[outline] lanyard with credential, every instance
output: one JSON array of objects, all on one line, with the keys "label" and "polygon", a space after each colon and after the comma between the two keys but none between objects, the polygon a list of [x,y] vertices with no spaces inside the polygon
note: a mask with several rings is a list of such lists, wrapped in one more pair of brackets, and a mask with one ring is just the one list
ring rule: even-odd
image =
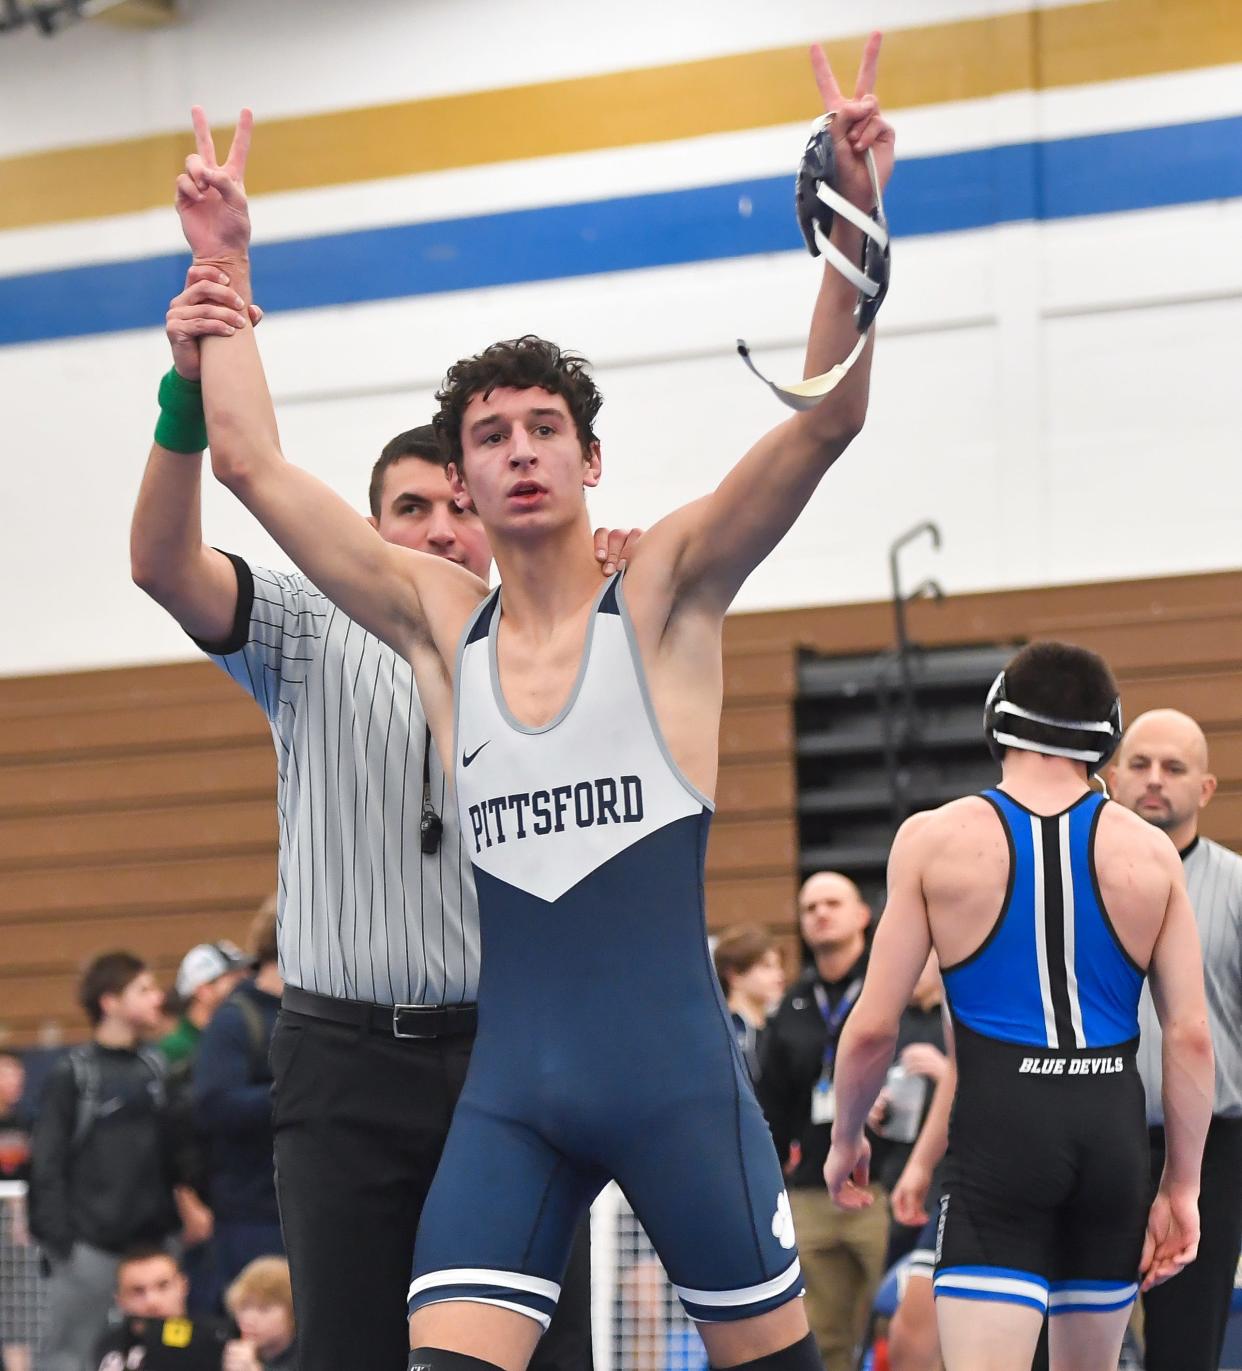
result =
[{"label": "lanyard with credential", "polygon": [[815,999],[828,1034],[823,1053],[823,1075],[830,1078],[835,1060],[839,1036],[845,1020],[862,989],[862,978],[856,978],[848,986],[835,1008],[831,1008],[822,983],[816,982],[813,988]]}]

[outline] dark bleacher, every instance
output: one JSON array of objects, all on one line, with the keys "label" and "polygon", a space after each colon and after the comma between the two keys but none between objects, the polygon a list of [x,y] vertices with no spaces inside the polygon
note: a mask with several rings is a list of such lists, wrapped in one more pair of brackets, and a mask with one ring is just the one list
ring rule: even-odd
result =
[{"label": "dark bleacher", "polygon": [[980,735],[981,702],[993,679],[1015,648],[1012,644],[912,649],[904,659],[893,653],[830,657],[804,651],[798,663],[795,711],[800,869],[802,875],[831,868],[851,876],[870,898],[882,888],[888,847],[903,818],[994,782],[997,772]]}]

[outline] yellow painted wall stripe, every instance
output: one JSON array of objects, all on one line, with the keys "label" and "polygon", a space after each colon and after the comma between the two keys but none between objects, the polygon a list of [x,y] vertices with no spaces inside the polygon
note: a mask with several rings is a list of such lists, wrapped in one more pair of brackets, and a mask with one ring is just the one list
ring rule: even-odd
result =
[{"label": "yellow painted wall stripe", "polygon": [[[555,82],[281,119],[262,124],[247,181],[252,193],[298,190],[484,164],[672,140],[799,121],[813,116],[816,103],[804,48],[790,47]],[[932,105],[1017,90],[1062,87],[1242,61],[1242,6],[1235,0],[1092,0],[1078,5],[896,30],[886,36],[880,91],[889,109]],[[173,180],[192,144],[185,133],[161,133],[123,141],[50,151],[0,160],[0,229],[133,212],[169,203]],[[833,41],[827,51],[838,75],[856,70],[862,38]],[[227,130],[216,141],[227,147]]]}]

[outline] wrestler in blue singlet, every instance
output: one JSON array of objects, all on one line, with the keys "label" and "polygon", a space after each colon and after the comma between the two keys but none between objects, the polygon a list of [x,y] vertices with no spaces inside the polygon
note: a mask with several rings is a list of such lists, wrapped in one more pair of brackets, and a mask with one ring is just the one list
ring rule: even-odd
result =
[{"label": "wrestler in blue singlet", "polygon": [[953,1017],[959,1076],[945,1172],[934,1288],[936,1296],[1017,1302],[1054,1314],[1119,1308],[1133,1301],[1150,1197],[1143,1089],[1135,1067],[1139,998],[1145,974],[1122,947],[1103,903],[1095,870],[1095,838],[1105,798],[1092,790],[1062,814],[1037,816],[999,789],[984,793],[1007,833],[1010,857],[1009,890],[995,925],[975,953],[942,973]]},{"label": "wrestler in blue singlet", "polygon": [[540,728],[524,727],[505,706],[496,659],[502,593],[487,597],[464,632],[456,673],[457,795],[478,889],[482,946],[478,1036],[466,1083],[420,1226],[409,1308],[460,1299],[497,1304],[548,1323],[576,1221],[605,1183],[617,1180],[650,1237],[689,1316],[700,1321],[742,1319],[771,1310],[800,1294],[802,1285],[787,1197],[771,1138],[734,1040],[708,952],[704,915],[703,867],[712,803],[686,780],[671,758],[655,718],[619,575],[606,583],[591,615],[577,680],[558,717]]}]

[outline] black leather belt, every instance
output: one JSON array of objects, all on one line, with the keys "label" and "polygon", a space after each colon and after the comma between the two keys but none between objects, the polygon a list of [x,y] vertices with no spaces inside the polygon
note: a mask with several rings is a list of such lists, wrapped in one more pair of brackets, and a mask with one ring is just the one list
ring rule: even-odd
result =
[{"label": "black leather belt", "polygon": [[292,1012],[334,1022],[367,1028],[371,1032],[400,1039],[430,1039],[475,1033],[477,1026],[477,1005],[473,1003],[457,1005],[380,1005],[320,995],[291,985],[284,988],[281,1005]]}]

